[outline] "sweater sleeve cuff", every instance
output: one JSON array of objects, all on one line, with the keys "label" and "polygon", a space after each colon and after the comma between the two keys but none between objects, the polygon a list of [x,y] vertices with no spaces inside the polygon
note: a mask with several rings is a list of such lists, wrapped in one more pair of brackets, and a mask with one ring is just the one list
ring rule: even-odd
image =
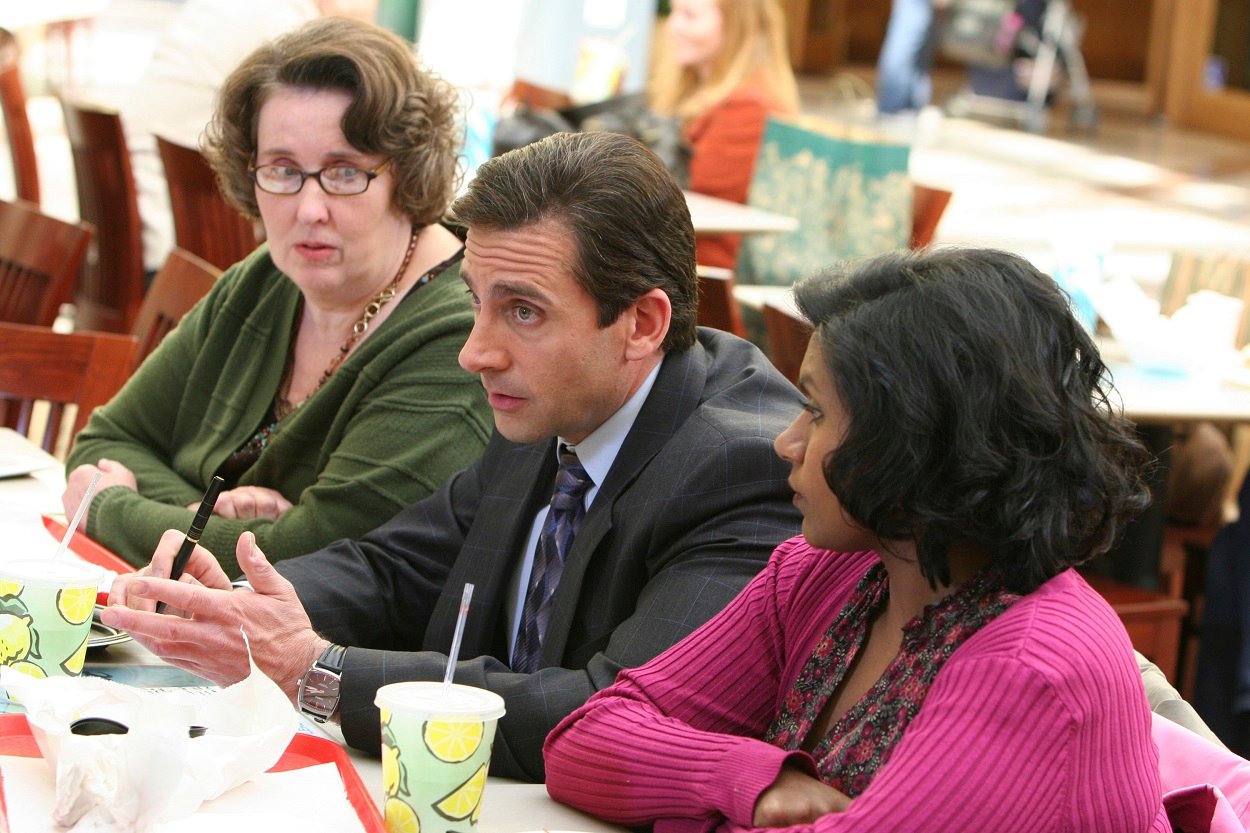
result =
[{"label": "sweater sleeve cuff", "polygon": [[753,744],[748,754],[735,757],[731,770],[735,775],[725,780],[726,789],[730,791],[721,805],[727,809],[726,816],[733,823],[747,827],[754,827],[754,809],[762,793],[776,781],[783,767],[788,764],[794,766],[815,777],[817,773],[814,761],[806,752],[785,750],[766,743]]}]

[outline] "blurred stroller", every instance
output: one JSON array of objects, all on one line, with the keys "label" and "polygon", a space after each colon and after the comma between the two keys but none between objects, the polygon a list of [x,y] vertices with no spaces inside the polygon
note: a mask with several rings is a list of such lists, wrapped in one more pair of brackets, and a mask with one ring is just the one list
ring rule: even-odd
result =
[{"label": "blurred stroller", "polygon": [[1045,133],[1049,114],[1048,105],[1059,97],[1059,86],[1066,85],[1065,101],[1071,109],[1069,125],[1076,129],[1093,130],[1097,121],[1097,111],[1079,44],[1083,33],[1083,22],[1073,10],[1070,0],[951,0],[938,36],[938,47],[945,56],[969,65],[970,85],[946,102],[946,111],[953,116],[984,116],[1015,121],[1030,132]]}]

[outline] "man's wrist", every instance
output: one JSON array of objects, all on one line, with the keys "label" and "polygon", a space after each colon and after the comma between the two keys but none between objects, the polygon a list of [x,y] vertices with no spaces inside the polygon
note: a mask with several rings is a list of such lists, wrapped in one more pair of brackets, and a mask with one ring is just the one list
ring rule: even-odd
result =
[{"label": "man's wrist", "polygon": [[313,659],[307,663],[306,669],[298,681],[294,701],[301,713],[323,723],[337,718],[340,701],[341,678],[347,648],[317,637],[317,643],[319,647],[313,655]]}]

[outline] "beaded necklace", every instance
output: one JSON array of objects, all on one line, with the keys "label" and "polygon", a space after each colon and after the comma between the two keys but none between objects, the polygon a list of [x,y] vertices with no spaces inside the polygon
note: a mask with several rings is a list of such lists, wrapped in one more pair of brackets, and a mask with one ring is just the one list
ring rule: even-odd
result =
[{"label": "beaded necklace", "polygon": [[[419,229],[414,226],[411,231],[409,242],[399,269],[390,283],[367,303],[360,317],[354,324],[350,334],[326,367],[317,385],[309,395],[315,394],[334,374],[354,347],[368,330],[370,323],[393,298],[411,260],[419,235]],[[293,367],[293,343],[274,405],[275,416],[278,422],[297,409],[307,398],[298,403],[291,403],[288,397]],[[429,280],[428,272],[418,285],[422,285]]]}]

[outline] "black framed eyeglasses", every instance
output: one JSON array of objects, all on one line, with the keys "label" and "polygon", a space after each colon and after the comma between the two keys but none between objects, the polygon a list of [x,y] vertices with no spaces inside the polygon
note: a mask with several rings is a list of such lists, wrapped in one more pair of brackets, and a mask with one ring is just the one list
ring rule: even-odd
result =
[{"label": "black framed eyeglasses", "polygon": [[268,193],[279,195],[292,195],[300,192],[308,178],[315,178],[325,193],[340,196],[348,196],[362,194],[367,190],[372,180],[379,176],[391,163],[389,159],[371,170],[349,165],[334,165],[315,171],[305,171],[294,166],[277,164],[254,166],[248,170],[257,187]]}]

